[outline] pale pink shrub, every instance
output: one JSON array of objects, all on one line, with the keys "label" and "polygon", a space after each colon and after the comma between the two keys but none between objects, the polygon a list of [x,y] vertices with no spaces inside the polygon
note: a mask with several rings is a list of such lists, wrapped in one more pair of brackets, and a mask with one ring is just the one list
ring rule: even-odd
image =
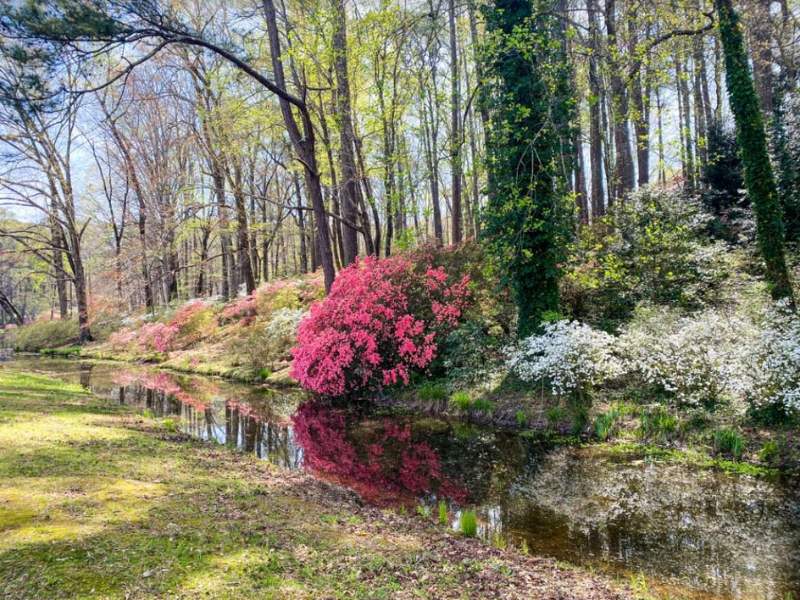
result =
[{"label": "pale pink shrub", "polygon": [[226,306],[221,312],[219,316],[220,323],[235,321],[245,321],[249,323],[256,314],[257,310],[255,293],[233,301]]},{"label": "pale pink shrub", "polygon": [[159,322],[145,324],[139,329],[138,338],[138,344],[142,349],[165,353],[169,352],[178,334],[179,330],[177,326],[172,324],[167,324]]}]

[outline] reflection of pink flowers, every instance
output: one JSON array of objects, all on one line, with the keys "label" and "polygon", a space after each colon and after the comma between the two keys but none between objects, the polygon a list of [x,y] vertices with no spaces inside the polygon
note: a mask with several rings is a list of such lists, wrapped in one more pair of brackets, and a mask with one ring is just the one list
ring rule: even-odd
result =
[{"label": "reflection of pink flowers", "polygon": [[125,370],[115,371],[112,376],[112,380],[115,385],[122,386],[129,386],[138,383],[139,378],[134,372]]},{"label": "reflection of pink flowers", "polygon": [[298,331],[298,345],[293,351],[292,375],[307,389],[323,395],[339,396],[366,389],[409,382],[411,371],[426,369],[436,357],[440,338],[458,322],[469,298],[468,277],[449,285],[447,275],[442,268],[429,268],[422,273],[409,259],[401,257],[378,259],[369,257],[341,270],[328,297],[312,306],[308,317],[301,322]]},{"label": "reflection of pink flowers", "polygon": [[138,384],[147,389],[164,393],[173,397],[183,404],[191,406],[197,410],[202,411],[207,408],[207,403],[191,393],[181,386],[173,375],[165,372],[143,372],[139,373],[131,371],[122,371],[113,375],[113,380],[116,385],[127,386]]},{"label": "reflection of pink flowers", "polygon": [[467,499],[467,491],[443,476],[439,454],[426,441],[414,441],[410,425],[401,426],[389,421],[384,422],[381,427],[371,430],[370,440],[362,440],[359,436],[360,450],[348,435],[344,411],[327,407],[318,402],[305,402],[292,417],[296,442],[303,448],[305,466],[319,475],[328,477],[353,489],[368,501],[380,504],[400,503],[414,505],[418,496],[429,493],[436,493],[462,503]]}]

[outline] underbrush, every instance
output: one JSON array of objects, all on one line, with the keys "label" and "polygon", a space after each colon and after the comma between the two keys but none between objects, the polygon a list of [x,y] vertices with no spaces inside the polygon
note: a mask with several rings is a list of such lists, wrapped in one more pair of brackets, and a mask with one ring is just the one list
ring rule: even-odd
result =
[{"label": "underbrush", "polygon": [[[114,311],[99,312],[91,327],[98,342],[81,348],[75,347],[78,337],[77,323],[73,320],[65,321],[56,320],[37,322],[6,332],[6,341],[18,351],[40,352],[61,356],[82,355],[88,357],[162,363],[177,370],[249,380],[266,379],[288,369],[291,349],[295,342],[296,331],[310,304],[323,296],[323,287],[318,277],[312,275],[301,279],[274,281],[259,287],[254,294],[223,303],[199,299],[164,308],[154,314],[145,313],[129,315],[124,318],[109,316]],[[285,376],[275,375],[276,381],[283,381]]]},{"label": "underbrush", "polygon": [[[699,200],[674,189],[649,188],[636,193],[627,204],[615,207],[604,221],[582,228],[563,276],[561,314],[548,314],[537,334],[522,340],[514,340],[514,323],[496,319],[508,309],[502,296],[489,301],[495,309],[477,308],[447,340],[440,371],[418,384],[416,399],[431,398],[432,381],[450,400],[439,408],[474,419],[473,403],[489,401],[494,424],[559,435],[578,435],[587,440],[631,443],[668,449],[693,448],[714,460],[784,467],[800,463],[795,437],[800,439],[800,320],[789,305],[771,301],[756,249],[747,236],[721,238],[710,235],[712,218]],[[791,264],[800,262],[790,253]]]}]

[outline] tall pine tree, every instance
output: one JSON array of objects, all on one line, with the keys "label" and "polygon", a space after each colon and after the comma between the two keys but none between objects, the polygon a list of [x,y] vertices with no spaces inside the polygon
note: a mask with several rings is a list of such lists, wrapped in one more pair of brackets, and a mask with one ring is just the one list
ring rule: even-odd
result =
[{"label": "tall pine tree", "polygon": [[484,214],[484,238],[514,294],[519,314],[519,335],[523,337],[535,332],[546,313],[558,311],[560,266],[565,259],[566,247],[572,234],[574,205],[568,189],[574,105],[563,21],[558,16],[555,3],[545,0],[497,0],[485,10],[487,37],[483,52],[484,63],[481,101],[491,118],[487,137],[488,201]]}]

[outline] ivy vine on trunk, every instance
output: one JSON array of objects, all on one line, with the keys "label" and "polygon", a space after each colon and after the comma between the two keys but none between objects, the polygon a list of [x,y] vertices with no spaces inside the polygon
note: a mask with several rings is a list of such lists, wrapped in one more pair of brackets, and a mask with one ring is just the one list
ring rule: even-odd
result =
[{"label": "ivy vine on trunk", "polygon": [[573,230],[573,204],[568,192],[567,180],[572,139],[572,119],[575,108],[570,82],[570,69],[566,54],[563,28],[554,8],[547,0],[496,0],[485,10],[487,38],[483,51],[485,79],[481,99],[491,117],[487,139],[488,201],[484,214],[484,238],[514,294],[518,310],[519,336],[524,337],[535,331],[546,314],[559,309],[558,281],[567,245]]}]

